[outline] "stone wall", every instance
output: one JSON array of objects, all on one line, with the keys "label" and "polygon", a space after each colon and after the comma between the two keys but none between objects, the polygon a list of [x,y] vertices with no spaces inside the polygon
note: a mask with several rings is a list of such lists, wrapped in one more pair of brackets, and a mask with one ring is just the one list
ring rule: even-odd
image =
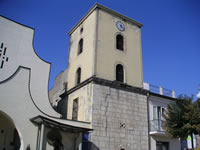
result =
[{"label": "stone wall", "polygon": [[90,134],[90,138],[89,140],[93,143],[93,147],[103,150],[119,150],[123,149],[128,150],[148,150],[148,129],[147,106],[147,97],[144,95],[132,92],[129,92],[100,85],[94,84],[93,93],[92,124],[92,128],[95,130]]}]

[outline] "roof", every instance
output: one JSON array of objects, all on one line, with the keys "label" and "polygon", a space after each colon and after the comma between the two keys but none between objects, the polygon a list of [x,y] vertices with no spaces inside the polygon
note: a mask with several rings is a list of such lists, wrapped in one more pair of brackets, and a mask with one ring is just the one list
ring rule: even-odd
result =
[{"label": "roof", "polygon": [[80,25],[81,23],[82,25],[83,20],[84,22],[86,18],[87,20],[87,18],[95,9],[99,9],[103,10],[107,12],[123,19],[135,25],[136,25],[141,28],[141,27],[144,25],[132,19],[117,12],[111,9],[97,3],[87,12],[87,14],[83,17],[82,17],[78,23],[67,33],[70,35],[75,31],[73,30],[76,30]]}]

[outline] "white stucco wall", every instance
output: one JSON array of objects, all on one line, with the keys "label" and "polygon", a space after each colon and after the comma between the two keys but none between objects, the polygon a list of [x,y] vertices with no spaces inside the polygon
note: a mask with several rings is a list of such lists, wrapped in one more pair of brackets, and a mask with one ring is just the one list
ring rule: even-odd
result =
[{"label": "white stucco wall", "polygon": [[16,75],[12,78],[13,79],[3,83],[1,83],[0,88],[1,95],[0,96],[1,101],[0,110],[4,112],[9,116],[10,116],[19,132],[22,135],[21,140],[24,144],[24,149],[29,143],[31,147],[31,149],[35,149],[37,136],[37,126],[36,126],[29,120],[32,118],[38,115],[39,114],[41,114],[33,104],[32,100],[30,97],[28,86],[29,78],[29,70],[25,69],[20,69]]},{"label": "white stucco wall", "polygon": [[[30,121],[32,118],[38,116],[42,116],[60,124],[65,125],[73,126],[79,128],[79,127],[88,129],[91,126],[88,124],[60,119],[61,115],[54,111],[51,106],[49,101],[48,90],[48,84],[50,69],[50,64],[42,60],[38,57],[34,51],[32,43],[33,43],[33,38],[34,30],[0,16],[0,48],[2,56],[0,59],[0,63],[4,62],[4,65],[0,67],[0,98],[1,102],[0,107],[0,111],[6,114],[12,121],[14,125],[17,129],[19,133],[21,142],[21,149],[25,149],[29,144],[31,149],[36,149],[37,141],[38,126]],[[71,137],[67,132],[62,132],[64,141]],[[2,124],[0,127],[4,127]],[[8,61],[5,60],[8,58]]]},{"label": "white stucco wall", "polygon": [[34,100],[35,104],[48,115],[56,117],[60,117],[60,114],[59,114],[53,110],[49,102],[48,93],[48,84],[50,69],[50,64],[40,59],[36,54],[33,48],[33,40],[34,30],[32,29],[16,23],[9,20],[0,16],[0,40],[6,48],[6,57],[9,57],[8,62],[4,61],[4,65],[3,68],[0,68],[0,83],[10,78],[17,70],[20,66],[26,67],[31,69],[30,76],[30,87],[31,95]]}]

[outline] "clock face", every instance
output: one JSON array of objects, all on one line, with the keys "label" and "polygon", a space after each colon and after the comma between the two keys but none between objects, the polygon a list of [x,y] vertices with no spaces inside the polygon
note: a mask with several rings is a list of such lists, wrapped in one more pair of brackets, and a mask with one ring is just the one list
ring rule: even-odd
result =
[{"label": "clock face", "polygon": [[119,21],[118,20],[116,24],[117,28],[121,31],[124,31],[125,29],[125,27],[123,23]]}]

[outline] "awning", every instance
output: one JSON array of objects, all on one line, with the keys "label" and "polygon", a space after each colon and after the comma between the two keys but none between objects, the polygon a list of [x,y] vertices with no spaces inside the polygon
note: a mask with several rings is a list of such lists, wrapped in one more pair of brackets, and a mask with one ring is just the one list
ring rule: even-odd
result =
[{"label": "awning", "polygon": [[[86,122],[77,121],[61,119],[49,118],[42,116],[37,116],[35,117],[31,119],[30,119],[33,123],[38,124],[38,125],[43,124],[47,127],[52,128],[59,129],[63,131],[75,133],[83,133],[88,132],[93,130],[94,129],[90,128],[89,129],[90,123]],[[87,126],[89,127],[86,127]]]}]

